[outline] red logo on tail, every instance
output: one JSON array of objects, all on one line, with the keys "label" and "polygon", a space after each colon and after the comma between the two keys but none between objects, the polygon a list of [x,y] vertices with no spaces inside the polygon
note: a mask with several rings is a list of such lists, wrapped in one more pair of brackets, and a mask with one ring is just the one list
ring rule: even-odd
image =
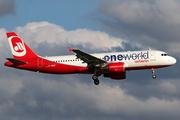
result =
[{"label": "red logo on tail", "polygon": [[25,47],[20,38],[16,37],[13,37],[11,40],[14,51],[18,52],[19,53],[23,52],[25,49]]},{"label": "red logo on tail", "polygon": [[26,50],[24,42],[18,37],[17,36],[13,36],[8,38],[9,40],[13,55],[16,56],[21,57],[25,55],[26,54]]}]

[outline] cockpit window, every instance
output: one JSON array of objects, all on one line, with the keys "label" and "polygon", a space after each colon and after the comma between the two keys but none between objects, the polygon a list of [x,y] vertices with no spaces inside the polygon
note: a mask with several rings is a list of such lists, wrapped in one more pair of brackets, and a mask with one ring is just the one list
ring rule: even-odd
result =
[{"label": "cockpit window", "polygon": [[161,56],[168,56],[168,54],[166,53],[162,53]]}]

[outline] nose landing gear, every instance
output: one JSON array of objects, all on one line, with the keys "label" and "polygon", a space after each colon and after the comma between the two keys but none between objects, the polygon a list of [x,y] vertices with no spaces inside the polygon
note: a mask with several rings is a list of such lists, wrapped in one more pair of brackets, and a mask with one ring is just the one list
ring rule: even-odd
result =
[{"label": "nose landing gear", "polygon": [[152,74],[153,74],[152,77],[154,80],[156,77],[157,76],[153,73],[155,73],[154,68],[151,68]]}]

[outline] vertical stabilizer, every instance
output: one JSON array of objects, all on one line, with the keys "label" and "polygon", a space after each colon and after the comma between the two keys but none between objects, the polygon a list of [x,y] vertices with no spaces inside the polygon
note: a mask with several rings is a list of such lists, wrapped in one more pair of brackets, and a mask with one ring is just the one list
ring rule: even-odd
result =
[{"label": "vertical stabilizer", "polygon": [[6,32],[7,36],[9,43],[14,59],[26,59],[39,57],[20,39],[16,33],[12,32],[8,33],[7,34]]}]

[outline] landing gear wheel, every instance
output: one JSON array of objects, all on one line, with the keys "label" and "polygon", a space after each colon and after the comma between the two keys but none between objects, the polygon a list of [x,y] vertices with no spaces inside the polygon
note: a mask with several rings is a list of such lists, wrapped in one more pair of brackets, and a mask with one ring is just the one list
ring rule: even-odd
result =
[{"label": "landing gear wheel", "polygon": [[92,78],[94,81],[97,80],[98,80],[98,76],[97,75],[93,75]]},{"label": "landing gear wheel", "polygon": [[94,79],[94,84],[96,85],[100,85],[98,84],[100,83],[98,79],[98,74],[97,76],[96,74],[92,76],[93,81]]},{"label": "landing gear wheel", "polygon": [[99,85],[100,81],[99,83],[99,80],[94,80],[94,84],[97,85]]},{"label": "landing gear wheel", "polygon": [[152,75],[152,78],[155,79],[156,77],[156,75]]}]

